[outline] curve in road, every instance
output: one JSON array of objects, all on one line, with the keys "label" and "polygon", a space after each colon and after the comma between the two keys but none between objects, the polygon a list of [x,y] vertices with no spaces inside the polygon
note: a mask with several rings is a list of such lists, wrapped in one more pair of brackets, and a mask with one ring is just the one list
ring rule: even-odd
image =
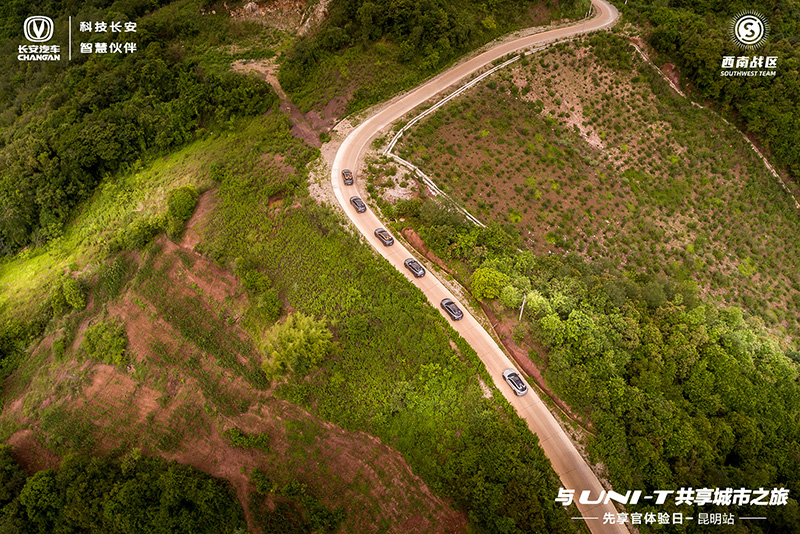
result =
[{"label": "curve in road", "polygon": [[[356,194],[358,186],[344,186],[341,180],[341,170],[345,168],[358,169],[361,158],[373,138],[383,129],[433,96],[459,82],[500,57],[531,47],[610,27],[618,18],[618,11],[604,0],[592,0],[596,13],[594,17],[571,26],[546,31],[501,44],[445,71],[417,88],[392,100],[388,105],[364,121],[348,135],[339,148],[332,165],[331,178],[334,192],[341,207],[356,227],[376,250],[422,291],[436,308],[444,297],[459,301],[432,273],[422,278],[414,278],[403,266],[404,260],[414,256],[397,240],[393,246],[386,247],[373,235],[374,229],[384,226],[372,210],[358,214],[349,201],[350,196]],[[576,496],[589,489],[594,498],[603,490],[598,479],[578,452],[569,438],[535,392],[521,397],[515,396],[502,379],[502,370],[515,367],[498,345],[469,312],[463,308],[464,319],[450,324],[473,348],[483,362],[498,388],[538,437],[540,444],[565,488],[576,490]],[[628,533],[627,527],[619,524],[602,524],[605,513],[616,515],[617,511],[611,503],[594,505],[578,505],[578,509],[594,534]]]}]

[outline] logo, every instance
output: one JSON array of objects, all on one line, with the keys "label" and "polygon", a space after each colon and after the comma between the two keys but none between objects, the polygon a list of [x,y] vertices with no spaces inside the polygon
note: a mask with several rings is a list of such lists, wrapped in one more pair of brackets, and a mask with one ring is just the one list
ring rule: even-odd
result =
[{"label": "logo", "polygon": [[729,33],[734,43],[742,49],[750,51],[755,50],[761,47],[766,43],[769,32],[769,23],[765,16],[758,12],[751,10],[746,10],[738,14],[731,19],[729,23]]},{"label": "logo", "polygon": [[54,24],[51,18],[44,16],[31,16],[24,21],[23,28],[24,36],[28,41],[40,43],[49,41],[53,36],[54,28]]}]

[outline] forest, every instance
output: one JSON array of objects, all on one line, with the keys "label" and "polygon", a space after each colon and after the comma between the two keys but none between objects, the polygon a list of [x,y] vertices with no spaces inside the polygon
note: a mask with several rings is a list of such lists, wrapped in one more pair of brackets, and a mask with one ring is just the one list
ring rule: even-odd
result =
[{"label": "forest", "polygon": [[[793,0],[738,2],[718,2],[698,0],[663,2],[656,0],[646,0],[623,4],[618,2],[621,11],[649,29],[649,42],[660,55],[660,61],[673,61],[679,68],[689,85],[694,88],[701,102],[709,102],[722,111],[731,113],[745,129],[758,137],[770,150],[778,164],[788,169],[796,181],[800,175],[800,64],[800,2]],[[756,10],[766,16],[770,23],[769,39],[764,47],[752,52],[742,52],[733,43],[728,34],[727,25],[730,18],[744,9]],[[776,76],[737,78],[719,76],[722,55],[778,56]]]},{"label": "forest", "polygon": [[15,460],[7,444],[0,447],[0,531],[19,534],[84,532],[101,534],[166,533],[242,533],[246,532],[243,513],[232,487],[190,467],[168,462],[159,458],[144,458],[135,451],[118,460],[72,455],[65,458],[57,470],[48,469],[28,477]]},{"label": "forest", "polygon": [[[429,200],[398,202],[396,215],[415,227],[434,252],[446,261],[456,260],[469,266],[471,292],[478,300],[499,302],[515,315],[526,297],[523,321],[515,329],[515,338],[535,339],[545,350],[544,355],[528,352],[544,368],[548,387],[594,424],[588,452],[608,467],[612,487],[624,490],[638,488],[649,490],[685,487],[787,487],[794,496],[800,489],[800,389],[797,365],[800,353],[785,354],[765,331],[762,319],[747,316],[737,307],[719,308],[703,300],[694,284],[620,270],[605,262],[587,263],[576,254],[543,256],[517,251],[518,237],[496,224],[481,229],[463,221],[455,211]],[[785,507],[737,507],[739,515],[767,515],[770,524],[762,532],[794,532],[800,528],[800,507],[793,496]],[[721,507],[690,510],[685,505],[668,511],[688,513],[727,511]],[[665,511],[644,505],[640,511]]]},{"label": "forest", "polygon": [[[15,53],[2,54],[0,73],[0,256],[12,254],[28,244],[40,245],[62,235],[64,226],[77,206],[90,196],[103,178],[136,166],[142,159],[166,152],[191,140],[213,125],[224,128],[232,118],[263,113],[270,109],[276,98],[268,83],[241,74],[205,72],[194,59],[183,54],[174,44],[188,37],[219,32],[219,22],[209,18],[204,27],[192,20],[173,19],[167,12],[140,18],[136,34],[92,34],[91,40],[134,39],[139,50],[131,54],[76,55],[70,63],[39,64],[17,61]],[[158,6],[151,1],[87,2],[78,13],[69,12],[78,19],[104,20],[109,12],[118,20],[136,20],[141,14]],[[11,9],[0,14],[1,49],[8,52],[16,46],[25,16],[33,6],[28,2],[14,2]],[[56,24],[65,26],[67,4],[53,3],[48,13],[61,16]]]}]

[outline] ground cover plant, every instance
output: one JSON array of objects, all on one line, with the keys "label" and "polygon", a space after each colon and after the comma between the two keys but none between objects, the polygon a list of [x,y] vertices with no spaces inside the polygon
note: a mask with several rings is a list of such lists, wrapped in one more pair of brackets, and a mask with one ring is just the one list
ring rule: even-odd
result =
[{"label": "ground cover plant", "polygon": [[410,2],[396,2],[380,0],[333,0],[329,5],[330,15],[317,31],[296,42],[281,63],[280,78],[281,85],[303,111],[322,109],[330,105],[338,106],[340,114],[356,111],[385,100],[400,90],[412,87],[464,53],[513,30],[547,23],[552,20],[582,17],[587,11],[590,3],[584,0],[545,2],[508,0],[479,4],[459,1],[417,0]]},{"label": "ground cover plant", "polygon": [[529,58],[453,102],[404,137],[398,153],[418,164],[442,187],[480,219],[505,224],[521,234],[525,246],[538,253],[576,253],[590,260],[606,260],[622,269],[697,284],[700,292],[718,303],[738,306],[758,316],[791,347],[800,335],[800,290],[798,241],[792,238],[799,219],[792,201],[741,138],[714,115],[689,105],[665,86],[619,36],[597,36],[580,44],[557,47]]}]

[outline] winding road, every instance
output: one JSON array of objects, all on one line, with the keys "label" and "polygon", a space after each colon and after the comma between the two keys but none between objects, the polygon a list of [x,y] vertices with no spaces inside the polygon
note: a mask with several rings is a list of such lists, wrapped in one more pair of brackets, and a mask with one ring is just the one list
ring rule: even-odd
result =
[{"label": "winding road", "polygon": [[[500,57],[528,48],[610,27],[618,20],[618,10],[603,0],[592,0],[596,16],[573,25],[546,31],[500,44],[462,63],[456,65],[415,89],[396,98],[362,123],[348,135],[339,148],[332,165],[331,176],[334,193],[345,213],[376,250],[422,291],[438,310],[441,299],[448,297],[459,301],[430,271],[424,278],[414,278],[403,265],[404,259],[415,256],[398,241],[392,246],[386,247],[372,234],[376,228],[384,226],[372,210],[358,214],[348,199],[354,195],[364,196],[359,190],[359,180],[352,186],[344,186],[340,171],[346,167],[357,171],[363,155],[379,132],[430,98],[456,84]],[[523,397],[516,397],[502,378],[502,370],[515,367],[502,350],[465,307],[461,306],[464,313],[464,319],[450,324],[476,351],[498,388],[538,437],[540,444],[565,488],[574,489],[576,497],[584,490],[589,490],[595,499],[603,489],[598,479],[550,412],[533,390]],[[617,510],[610,504],[578,505],[578,509],[592,533],[628,533],[626,525],[603,523],[605,513],[617,514]]]}]

